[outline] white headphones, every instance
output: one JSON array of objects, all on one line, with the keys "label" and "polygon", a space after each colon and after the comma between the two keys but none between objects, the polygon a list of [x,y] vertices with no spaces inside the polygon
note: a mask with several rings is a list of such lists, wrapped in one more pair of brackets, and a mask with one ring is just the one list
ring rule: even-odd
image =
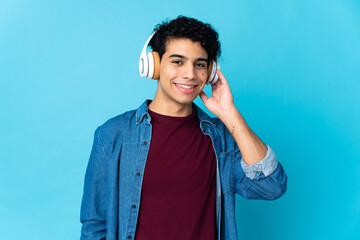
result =
[{"label": "white headphones", "polygon": [[[140,76],[143,77],[153,79],[159,79],[160,77],[160,58],[158,52],[154,51],[147,53],[147,48],[150,41],[155,33],[155,31],[148,39],[145,44],[143,50],[142,50],[139,62],[139,68]],[[218,62],[213,60],[214,61],[211,61],[208,67],[208,75],[209,77],[206,83],[207,84],[214,84],[218,81],[218,76],[216,72],[217,69],[220,69],[220,66]]]}]

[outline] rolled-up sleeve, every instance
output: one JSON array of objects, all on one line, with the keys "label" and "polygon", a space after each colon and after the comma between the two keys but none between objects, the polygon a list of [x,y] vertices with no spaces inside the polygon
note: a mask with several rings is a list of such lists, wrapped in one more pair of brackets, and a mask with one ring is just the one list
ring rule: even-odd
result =
[{"label": "rolled-up sleeve", "polygon": [[247,177],[252,180],[258,180],[263,173],[264,178],[270,175],[274,172],[278,165],[278,162],[276,158],[275,154],[271,148],[267,144],[267,153],[265,157],[260,161],[252,165],[247,165],[243,159],[241,159],[241,165]]},{"label": "rolled-up sleeve", "polygon": [[236,149],[235,172],[235,188],[237,193],[248,199],[257,199],[272,200],[276,199],[280,197],[286,192],[287,186],[287,176],[282,166],[276,158],[275,154],[271,148],[267,146],[268,150],[265,157],[260,161],[255,164],[251,165],[246,164],[243,159],[240,152]]}]

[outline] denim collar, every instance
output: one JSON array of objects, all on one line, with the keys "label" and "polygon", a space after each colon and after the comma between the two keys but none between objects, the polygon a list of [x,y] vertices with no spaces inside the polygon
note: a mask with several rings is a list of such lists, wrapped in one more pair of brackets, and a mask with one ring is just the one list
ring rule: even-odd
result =
[{"label": "denim collar", "polygon": [[[153,101],[148,99],[144,101],[144,102],[136,111],[136,124],[138,124],[144,120],[144,118],[147,123],[150,123],[151,118],[149,113],[148,110],[148,105]],[[216,125],[212,118],[207,114],[200,108],[194,103],[192,103],[193,108],[195,108],[199,119],[200,125],[205,124],[203,123],[208,123],[212,125],[216,126]]]}]

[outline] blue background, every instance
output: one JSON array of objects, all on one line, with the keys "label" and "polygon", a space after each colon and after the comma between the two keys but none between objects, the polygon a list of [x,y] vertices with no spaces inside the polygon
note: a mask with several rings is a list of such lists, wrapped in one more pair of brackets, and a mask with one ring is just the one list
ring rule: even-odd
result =
[{"label": "blue background", "polygon": [[[0,2],[0,227],[1,239],[78,239],[81,227],[79,215],[84,175],[92,144],[94,130],[109,118],[140,105],[147,98],[154,98],[156,81],[139,78],[138,60],[142,47],[155,25],[168,17],[173,18],[180,14],[191,16],[212,24],[219,33],[223,52],[220,62],[223,71],[232,89],[236,105],[251,127],[263,141],[271,146],[288,173],[288,190],[283,197],[275,201],[258,201],[236,198],[238,232],[242,239],[360,239],[360,130],[359,126],[360,54],[360,2],[353,0],[252,1],[248,0],[232,1],[74,1],[7,0]],[[195,103],[204,106],[198,98]]]}]

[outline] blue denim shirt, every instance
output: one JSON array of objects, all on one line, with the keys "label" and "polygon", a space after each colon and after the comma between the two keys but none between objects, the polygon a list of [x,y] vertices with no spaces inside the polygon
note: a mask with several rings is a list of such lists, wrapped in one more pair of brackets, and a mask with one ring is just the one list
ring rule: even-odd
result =
[{"label": "blue denim shirt", "polygon": [[[85,177],[84,191],[82,200],[80,220],[82,224],[81,239],[105,239],[109,240],[118,239],[134,239],[139,211],[142,181],[150,143],[152,130],[151,120],[148,110],[148,105],[151,101],[147,99],[138,109],[126,112],[110,119],[96,129],[91,153]],[[202,132],[211,137],[217,160],[216,177],[216,212],[218,239],[225,240],[237,240],[237,231],[235,221],[235,192],[248,199],[260,199],[271,200],[276,199],[283,195],[286,190],[287,182],[287,177],[280,163],[276,160],[275,155],[269,146],[265,158],[254,165],[247,165],[243,160],[237,144],[223,123],[217,118],[211,118],[194,104],[197,112]]]}]

